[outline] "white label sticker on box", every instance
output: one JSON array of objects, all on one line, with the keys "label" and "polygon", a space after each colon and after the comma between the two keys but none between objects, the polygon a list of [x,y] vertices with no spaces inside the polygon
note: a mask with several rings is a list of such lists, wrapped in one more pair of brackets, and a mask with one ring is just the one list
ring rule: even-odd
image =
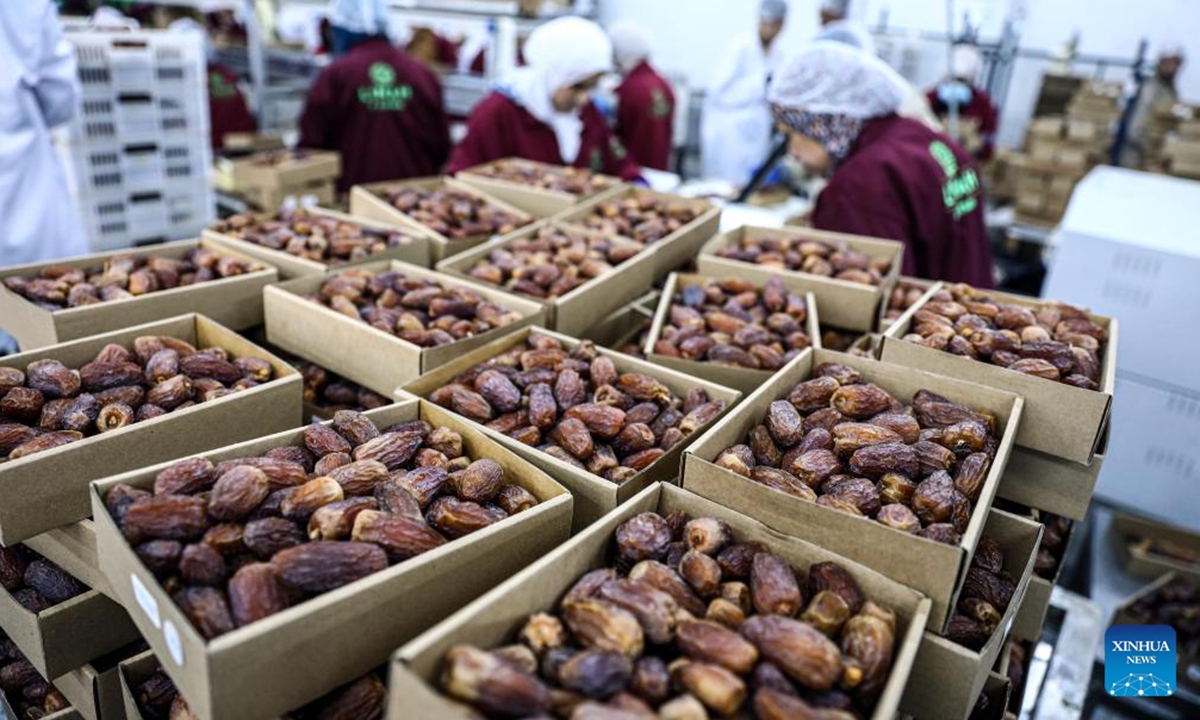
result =
[{"label": "white label sticker on box", "polygon": [[161,627],[161,620],[157,602],[137,575],[131,573],[131,583],[135,598],[138,604],[144,613],[156,629]]},{"label": "white label sticker on box", "polygon": [[184,663],[183,651],[180,638],[176,627],[172,621],[168,620],[163,623],[163,634],[170,656],[177,666],[182,667]]}]

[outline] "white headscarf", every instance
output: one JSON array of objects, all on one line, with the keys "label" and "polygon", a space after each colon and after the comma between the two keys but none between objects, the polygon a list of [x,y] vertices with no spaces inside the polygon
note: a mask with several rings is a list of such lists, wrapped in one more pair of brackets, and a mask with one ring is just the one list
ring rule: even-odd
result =
[{"label": "white headscarf", "polygon": [[765,22],[779,22],[785,20],[788,13],[788,5],[786,0],[762,0],[759,13],[760,21]]},{"label": "white headscarf", "polygon": [[783,62],[774,75],[768,91],[768,100],[772,105],[813,114],[838,115],[861,119],[884,116],[896,111],[905,102],[907,85],[903,79],[883,61],[871,54],[845,44],[825,40],[814,42]]},{"label": "white headscarf", "polygon": [[200,38],[207,60],[211,63],[215,58],[216,54],[205,27],[193,18],[188,17],[184,17],[171,22],[168,27],[169,32],[180,34],[195,34]]},{"label": "white headscarf", "polygon": [[970,45],[956,45],[952,54],[952,73],[954,78],[963,80],[969,83],[974,83],[978,77],[982,64],[982,59],[977,49]]},{"label": "white headscarf", "polygon": [[576,160],[580,149],[583,124],[577,112],[560,113],[554,108],[552,97],[559,89],[575,85],[599,74],[611,72],[613,68],[613,48],[608,36],[598,24],[578,17],[564,17],[546,23],[532,32],[523,48],[527,65],[514,71],[498,88],[539,120],[551,127],[556,135],[563,161],[569,165]]},{"label": "white headscarf", "polygon": [[331,0],[329,8],[330,23],[347,31],[368,35],[388,35],[390,23],[388,9],[384,0]]},{"label": "white headscarf", "polygon": [[650,36],[642,26],[632,20],[620,20],[610,26],[608,32],[613,45],[616,64],[620,70],[627,72],[649,57],[651,52],[651,43]]}]

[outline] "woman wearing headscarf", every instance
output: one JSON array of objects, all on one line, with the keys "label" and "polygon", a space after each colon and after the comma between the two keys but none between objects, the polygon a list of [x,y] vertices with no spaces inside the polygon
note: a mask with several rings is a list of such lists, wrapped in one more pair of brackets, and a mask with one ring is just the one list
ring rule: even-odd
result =
[{"label": "woman wearing headscarf", "polygon": [[672,151],[676,101],[674,92],[669,82],[661,76],[649,62],[651,51],[649,35],[641,26],[631,21],[625,20],[613,24],[608,31],[613,44],[615,64],[625,78],[615,91],[617,100],[615,133],[634,160],[642,166],[664,171],[668,170]]},{"label": "woman wearing headscarf", "polygon": [[759,10],[758,31],[738,36],[722,57],[716,73],[706,90],[701,127],[701,146],[703,173],[706,178],[725,180],[739,187],[749,182],[756,168],[766,161],[771,147],[771,115],[766,100],[767,83],[779,58],[777,39],[783,29],[788,10],[786,0],[762,0]]},{"label": "woman wearing headscarf", "polygon": [[449,152],[449,126],[444,110],[442,88],[435,74],[401,49],[394,47],[389,38],[388,9],[382,0],[333,0],[330,7],[334,61],[319,74],[311,89],[300,121],[301,147],[340,151],[342,171],[338,189],[343,193],[358,184],[439,174]]},{"label": "woman wearing headscarf", "polygon": [[977,148],[969,148],[978,160],[988,160],[993,156],[996,136],[998,129],[998,112],[989,94],[976,84],[981,68],[982,59],[977,49],[969,45],[956,45],[953,51],[951,76],[927,92],[928,103],[940,119],[950,115],[952,108],[957,108],[959,120],[974,123],[978,129],[981,145]]},{"label": "woman wearing headscarf", "polygon": [[612,69],[612,44],[602,29],[593,22],[575,17],[564,17],[542,25],[530,35],[525,47],[526,67],[518,68],[473,110],[465,139],[453,151],[447,170],[452,173],[506,157],[517,157],[550,164],[575,166],[631,180],[639,178],[641,170],[612,133],[604,116],[589,97],[601,77]]},{"label": "woman wearing headscarf", "polygon": [[993,287],[990,247],[984,222],[983,193],[974,160],[950,138],[896,112],[905,99],[904,86],[890,67],[870,54],[842,44],[818,40],[782,65],[767,94],[777,122],[790,136],[790,153],[812,170],[830,178],[817,200],[811,220],[814,228],[902,241],[905,245],[903,272],[907,275]]}]

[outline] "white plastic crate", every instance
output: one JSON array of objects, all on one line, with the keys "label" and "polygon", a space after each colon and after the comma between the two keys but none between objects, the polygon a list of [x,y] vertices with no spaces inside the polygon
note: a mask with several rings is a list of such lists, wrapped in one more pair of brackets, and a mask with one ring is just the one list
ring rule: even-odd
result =
[{"label": "white plastic crate", "polygon": [[83,97],[77,114],[70,126],[70,140],[74,143],[90,143],[108,141],[119,141],[125,143],[138,143],[155,142],[166,133],[184,133],[197,135],[207,133],[210,128],[209,114],[206,95],[194,92],[171,95],[157,92],[143,91],[117,94],[111,96]]},{"label": "white plastic crate", "polygon": [[211,188],[204,182],[166,183],[161,189],[141,191],[110,190],[80,195],[77,200],[85,229],[88,233],[92,250],[97,252],[196,236],[213,221],[215,202]]},{"label": "white plastic crate", "polygon": [[198,83],[202,86],[206,81],[206,58],[202,40],[198,35],[173,33],[164,31],[139,31],[128,33],[85,31],[68,33],[67,37],[75,46],[80,79],[85,96],[145,91],[151,87],[165,93],[184,91]]},{"label": "white plastic crate", "polygon": [[210,136],[184,133],[162,134],[159,141],[135,142],[97,141],[84,144],[67,144],[59,146],[71,190],[74,195],[117,189],[136,191],[161,188],[167,183],[183,181],[204,182],[211,164]]}]

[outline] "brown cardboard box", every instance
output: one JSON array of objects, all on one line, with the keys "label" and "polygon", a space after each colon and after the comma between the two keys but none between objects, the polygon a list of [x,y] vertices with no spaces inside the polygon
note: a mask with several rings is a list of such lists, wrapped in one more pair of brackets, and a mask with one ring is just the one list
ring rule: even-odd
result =
[{"label": "brown cardboard box", "polygon": [[1103,463],[1110,428],[1105,426],[1096,454],[1089,465],[1060,459],[1031,449],[1016,447],[1010,457],[1009,464],[997,493],[999,497],[1080,521],[1086,516]]},{"label": "brown cardboard box", "polygon": [[278,153],[268,152],[233,162],[232,174],[236,190],[254,204],[267,211],[275,211],[290,197],[316,196],[318,204],[331,205],[336,199],[335,183],[341,172],[341,159],[339,153],[322,151],[304,151],[304,157],[292,156],[276,165],[262,165],[262,159]]},{"label": "brown cardboard box", "polygon": [[673,233],[652,244],[654,251],[654,277],[662,277],[695,260],[703,244],[719,231],[721,210],[706,200],[690,199],[641,188],[625,186],[620,192],[597,198],[567,210],[552,219],[566,223],[579,225],[603,203],[630,198],[657,197],[673,203],[685,204],[699,214],[696,218]]},{"label": "brown cardboard box", "polygon": [[460,715],[435,687],[446,651],[456,644],[472,644],[482,648],[494,648],[509,642],[531,614],[552,608],[564,592],[585,572],[605,565],[615,528],[640,512],[655,511],[663,515],[679,509],[694,517],[708,516],[725,520],[739,539],[760,541],[795,568],[806,569],[817,562],[838,561],[855,577],[867,598],[891,607],[897,615],[896,648],[890,678],[871,718],[878,719],[895,717],[929,607],[929,601],[915,591],[812,543],[779,535],[753,519],[673,486],[661,483],[650,487],[541,560],[397,651],[393,657],[391,671],[389,717],[456,717]]},{"label": "brown cardboard box", "polygon": [[28,547],[65,570],[85,584],[108,597],[115,599],[112,591],[99,568],[94,524],[90,518],[56,528],[28,539],[23,543]]},{"label": "brown cardboard box", "polygon": [[[165,463],[93,483],[91,493],[102,570],[185,698],[194,714],[201,719],[272,716],[308,702],[380,665],[395,647],[508,577],[567,538],[573,501],[557,482],[494,442],[486,434],[432,404],[407,402],[367,413],[379,427],[417,418],[461,432],[466,453],[475,458],[490,458],[505,468],[507,477],[537,496],[541,504],[485,529],[215,639],[206,642],[130,548],[104,506],[102,496],[117,483],[149,488]],[[297,429],[203,454],[214,461],[262,454],[273,448],[300,443],[303,431]]]},{"label": "brown cardboard box", "polygon": [[[761,284],[773,277],[781,277],[790,289],[812,293],[824,308],[823,320],[833,325],[851,330],[874,331],[881,307],[899,276],[903,260],[904,246],[899,242],[810,229],[776,229],[744,227],[732,232],[716,236],[702,248],[698,261],[699,273],[711,276],[736,276]],[[737,246],[747,234],[769,237],[810,239],[834,244],[844,244],[874,259],[890,260],[890,269],[879,287],[721,258],[716,255],[721,249]]]},{"label": "brown cardboard box", "polygon": [[54,358],[75,369],[90,361],[110,342],[130,346],[135,338],[145,335],[168,335],[199,345],[224,347],[234,357],[258,357],[271,363],[277,379],[235,394],[16,460],[0,463],[0,544],[9,545],[90,516],[86,487],[91,480],[293,427],[300,423],[301,377],[280,359],[204,316],[192,314],[95,336],[36,351],[0,358],[0,365],[22,369],[35,360]]},{"label": "brown cardboard box", "polygon": [[357,268],[377,273],[395,269],[411,277],[436,281],[447,287],[466,287],[505,308],[517,312],[523,318],[516,323],[442,346],[423,348],[309,300],[305,296],[316,293],[329,275],[300,278],[268,288],[264,296],[268,342],[312,361],[378,393],[388,396],[399,386],[474,349],[529,325],[544,325],[548,309],[537,302],[512,295],[494,287],[456,278],[425,268],[393,261],[363,264]]},{"label": "brown cardboard box", "polygon": [[[628,482],[617,486],[605,479],[574,467],[499,433],[472,423],[522,457],[560,481],[572,494],[575,500],[573,532],[578,532],[655,482],[675,482],[679,475],[681,454],[684,448],[701,436],[705,429],[720,421],[719,417],[689,436]],[[426,397],[434,390],[446,384],[459,373],[492,358],[510,348],[524,343],[531,333],[537,332],[557,338],[568,348],[574,348],[580,341],[555,333],[535,328],[526,328],[464,355],[452,362],[401,387],[397,392],[397,398]],[[663,383],[677,396],[684,397],[691,388],[702,387],[713,400],[725,400],[727,413],[742,396],[740,392],[604,348],[597,348],[599,355],[610,357],[619,373],[638,372],[647,374]]]},{"label": "brown cardboard box", "polygon": [[[43,716],[41,720],[83,720],[79,712],[74,708],[68,708],[57,712]],[[4,713],[4,717],[14,719],[22,717],[14,710],[14,704],[11,704],[7,695],[0,692],[0,712]]]},{"label": "brown cardboard box", "polygon": [[[928,595],[932,601],[930,629],[941,630],[947,623],[978,540],[983,536],[990,509],[1020,423],[1024,401],[1013,394],[896,365],[818,349],[797,358],[685,451],[683,487],[758,519],[778,531],[819,542],[826,547],[881,572]],[[771,401],[785,397],[796,384],[811,377],[814,368],[825,362],[845,363],[905,403],[920,389],[926,389],[978,410],[995,415],[1001,442],[960,547],[953,547],[891,529],[871,519],[860,518],[784,494],[717,466],[714,459],[726,448],[743,442],[751,428],[759,423]]]},{"label": "brown cardboard box", "polygon": [[1129,574],[1141,577],[1157,577],[1169,572],[1195,583],[1200,583],[1200,564],[1190,564],[1180,559],[1172,558],[1157,552],[1142,540],[1159,541],[1173,543],[1186,550],[1200,554],[1200,533],[1122,513],[1116,513],[1113,520],[1113,532],[1123,564],[1124,570]]},{"label": "brown cardboard box", "polygon": [[139,685],[150,677],[158,666],[159,662],[153,651],[147,650],[119,663],[118,672],[120,687],[120,698],[125,720],[143,720],[143,716],[136,702],[136,690]]},{"label": "brown cardboard box", "polygon": [[[1057,584],[1063,568],[1063,563],[1061,560],[1052,578],[1047,579],[1035,574],[1031,575],[1029,585],[1014,622],[1011,635],[1017,640],[1037,641],[1041,636],[1047,615],[1053,590]],[[1063,538],[1064,556],[1079,523],[1072,523],[1067,537]],[[1036,517],[1030,517],[1034,522],[1038,521]],[[1021,513],[1022,518],[1027,516]],[[1010,469],[1012,464],[1010,459]]]},{"label": "brown cardboard box", "polygon": [[[1092,391],[1022,374],[1001,367],[921,346],[901,339],[912,325],[913,314],[923,307],[917,304],[885,333],[882,355],[883,360],[1016,393],[1027,400],[1017,445],[1081,464],[1091,463],[1108,421],[1115,381],[1119,335],[1118,319],[1094,315],[1090,319],[1108,329],[1109,339],[1101,360],[1100,391]],[[989,295],[998,301],[1036,309],[1043,301],[1027,297],[989,291]]]},{"label": "brown cardboard box", "polygon": [[994,671],[989,673],[981,694],[987,697],[987,703],[985,708],[976,712],[971,715],[971,720],[1001,720],[1007,718],[1006,710],[1012,690],[1011,683],[1007,677]]},{"label": "brown cardboard box", "polygon": [[254,133],[241,132],[237,133],[226,133],[223,137],[224,151],[229,152],[259,152],[277,150],[283,150],[286,146],[283,134],[278,132]]},{"label": "brown cardboard box", "polygon": [[1043,527],[1037,523],[997,509],[991,509],[983,535],[996,539],[1005,552],[1004,569],[1018,579],[1017,588],[997,630],[980,651],[976,652],[928,631],[924,633],[903,702],[905,711],[924,720],[965,720],[970,714],[1007,640],[1028,585]]},{"label": "brown cardboard box", "polygon": [[114,601],[92,589],[36,614],[23,608],[6,589],[0,588],[0,625],[30,662],[46,678],[56,678],[136,639],[137,631],[125,610]]},{"label": "brown cardboard box", "polygon": [[[929,301],[934,294],[945,287],[943,282],[905,276],[900,276],[892,292],[894,292],[896,287],[906,284],[910,284],[926,290],[916,304],[923,304]],[[881,304],[875,333],[884,333],[890,328],[892,324],[898,321],[902,315],[892,320],[887,320],[889,298],[886,296]],[[880,336],[876,349],[878,351],[882,343],[882,339]]]},{"label": "brown cardboard box", "polygon": [[[724,268],[725,275],[721,275],[722,268],[712,268],[719,273],[699,275],[672,273],[668,278],[655,314],[654,321],[642,351],[649,361],[694,377],[702,378],[721,385],[747,393],[752,392],[775,375],[776,371],[724,366],[714,363],[672,357],[655,352],[656,343],[661,339],[664,329],[669,326],[671,307],[682,288],[704,284],[707,280],[728,277],[739,277],[732,268]],[[814,346],[820,347],[820,322],[816,300],[811,292],[805,292],[807,307],[806,331]],[[790,290],[801,292],[805,291],[791,286],[791,279],[784,279],[785,286]]]},{"label": "brown cardboard box", "polygon": [[[469,194],[514,214],[526,225],[534,222],[534,217],[528,213],[476,189],[467,184],[451,178],[433,177],[355,186],[350,193],[350,214],[358,217],[420,229],[431,237],[430,260],[435,263],[489,241],[495,236],[481,235],[459,239],[452,239],[435,231],[392,206],[383,196],[387,189],[405,187],[416,187],[430,189],[444,187]],[[507,234],[498,237],[505,238]]]},{"label": "brown cardboard box", "polygon": [[[597,317],[603,317],[637,299],[657,279],[654,274],[654,250],[647,248],[609,271],[584,283],[565,295],[551,299],[543,299],[511,291],[471,277],[470,272],[477,262],[486,260],[493,251],[537,235],[544,227],[557,225],[552,223],[531,226],[508,236],[501,241],[482,245],[444,260],[437,264],[438,271],[476,284],[504,290],[514,296],[543,305],[548,309],[548,327],[568,335],[579,336],[594,325]],[[613,238],[608,241],[619,246],[625,240]],[[588,236],[604,237],[599,233],[587,231]]]},{"label": "brown cardboard box", "polygon": [[580,338],[590,340],[602,347],[616,350],[627,343],[637,345],[639,349],[637,357],[642,357],[641,350],[644,343],[637,340],[643,331],[649,332],[661,293],[652,291],[632,303],[611,313],[607,317],[592,325]]},{"label": "brown cardboard box", "polygon": [[[201,313],[233,330],[243,330],[263,323],[262,291],[265,286],[279,281],[279,272],[267,261],[261,261],[269,267],[236,277],[156,292],[120,301],[108,302],[51,312],[40,307],[0,285],[0,326],[18,340],[24,352],[97,334],[193,312]],[[0,270],[0,279],[34,274],[50,265],[78,268],[100,268],[115,256],[139,253],[155,257],[180,258],[195,247],[203,247],[244,260],[260,260],[248,254],[204,240],[187,240],[146,248],[120,250],[55,261],[10,267]]]},{"label": "brown cardboard box", "polygon": [[624,186],[619,178],[600,175],[596,177],[609,183],[611,187],[592,194],[579,196],[567,192],[545,189],[488,176],[480,173],[490,165],[502,164],[534,169],[538,168],[561,169],[547,164],[517,158],[508,158],[486,165],[461,171],[456,175],[456,179],[496,198],[540,218],[550,217],[581,203],[619,193]]},{"label": "brown cardboard box", "polygon": [[[331,210],[316,207],[307,209],[311,214],[332,218],[345,223],[350,223],[380,234],[402,233],[408,240],[399,246],[388,248],[360,262],[337,264],[330,264],[299,257],[281,250],[276,250],[210,230],[203,231],[203,237],[222,246],[230,248],[278,268],[280,281],[325,274],[331,271],[368,263],[396,260],[428,268],[431,254],[429,234],[408,225],[394,225],[351,216]],[[278,219],[278,213],[267,213],[263,219]]]},{"label": "brown cardboard box", "polygon": [[53,683],[67,699],[75,710],[86,720],[125,720],[126,716],[121,694],[119,663],[130,655],[133,646],[127,646],[104,657],[93,661],[54,679]]}]

